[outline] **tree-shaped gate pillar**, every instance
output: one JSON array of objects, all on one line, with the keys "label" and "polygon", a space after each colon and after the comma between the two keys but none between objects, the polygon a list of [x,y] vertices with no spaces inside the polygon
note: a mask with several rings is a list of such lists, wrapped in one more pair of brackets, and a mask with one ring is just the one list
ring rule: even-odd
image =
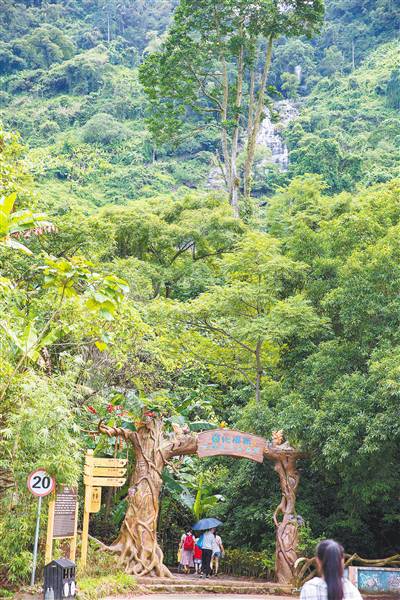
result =
[{"label": "tree-shaped gate pillar", "polygon": [[300,476],[297,468],[297,460],[305,455],[285,443],[278,445],[268,444],[265,453],[267,457],[275,463],[274,468],[279,476],[282,495],[281,501],[274,513],[274,522],[276,529],[276,560],[275,571],[278,582],[283,583],[290,583],[294,581],[295,574],[294,569],[297,558],[298,536],[298,522],[295,510],[296,494],[299,483]]},{"label": "tree-shaped gate pillar", "polygon": [[195,454],[197,450],[197,438],[193,435],[185,434],[169,439],[165,435],[162,419],[146,414],[136,431],[99,424],[99,431],[110,436],[122,437],[127,442],[132,444],[135,454],[135,466],[131,476],[128,500],[128,508],[118,537],[110,549],[120,554],[120,561],[128,573],[138,576],[148,575],[162,577],[172,577],[171,573],[163,563],[163,553],[157,541],[157,524],[159,508],[159,500],[162,484],[162,472],[167,462],[175,456],[181,456],[187,454]]},{"label": "tree-shaped gate pillar", "polygon": [[[128,443],[132,444],[136,459],[131,477],[128,500],[128,508],[118,538],[110,549],[118,553],[122,564],[127,572],[137,576],[172,577],[171,573],[163,563],[163,553],[157,542],[157,525],[163,469],[171,458],[186,455],[196,454],[202,434],[184,433],[169,437],[165,432],[162,419],[150,413],[145,414],[136,431],[99,424],[99,431],[110,436],[122,437]],[[290,583],[293,579],[295,562],[297,558],[296,550],[298,542],[298,526],[295,511],[296,492],[299,481],[296,463],[301,454],[277,436],[272,443],[248,434],[232,432],[235,436],[226,437],[225,429],[213,432],[229,439],[242,439],[246,442],[255,440],[254,445],[243,448],[243,453],[228,451],[214,452],[214,454],[227,454],[249,458],[261,462],[264,456],[273,461],[280,480],[282,499],[274,515],[276,530],[276,575],[279,583]],[[251,455],[253,448],[255,454],[261,452],[261,460]]]}]

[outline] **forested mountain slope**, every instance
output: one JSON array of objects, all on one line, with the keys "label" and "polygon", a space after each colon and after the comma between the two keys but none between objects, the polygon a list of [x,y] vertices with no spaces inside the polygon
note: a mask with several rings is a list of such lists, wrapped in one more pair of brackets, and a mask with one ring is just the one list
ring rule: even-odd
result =
[{"label": "forested mountain slope", "polygon": [[[327,0],[325,20],[320,33],[311,37],[280,38],[274,47],[267,102],[273,120],[278,100],[286,100],[297,115],[282,132],[290,151],[287,171],[271,165],[265,148],[259,148],[251,200],[239,218],[234,218],[225,191],[206,188],[219,146],[218,134],[210,121],[198,118],[201,132],[157,144],[148,129],[149,100],[138,78],[141,65],[162,43],[178,0],[0,0],[0,569],[0,580],[15,584],[29,577],[35,508],[26,489],[26,474],[38,466],[46,467],[62,483],[80,485],[82,451],[90,446],[103,456],[123,451],[96,431],[99,419],[134,429],[146,412],[164,418],[167,427],[233,426],[268,437],[281,427],[290,443],[306,450],[297,509],[304,519],[300,552],[313,553],[316,537],[339,536],[349,550],[375,557],[398,552],[400,482],[398,401],[400,394],[400,240],[399,146],[400,75],[398,32],[400,0]],[[204,494],[223,494],[225,500],[213,506],[224,521],[227,546],[243,546],[262,552],[262,568],[272,564],[274,529],[272,515],[281,498],[275,475],[267,465],[221,459],[200,463],[187,459],[182,466],[183,477],[167,470],[159,525],[172,536],[191,521],[190,505],[204,481]],[[92,531],[106,542],[115,539],[125,510],[126,486],[106,501]],[[239,155],[239,182],[244,168]],[[242,125],[241,149],[246,135]]]},{"label": "forested mountain slope", "polygon": [[[176,148],[165,146],[156,149],[145,128],[145,100],[137,80],[137,68],[143,55],[157,47],[175,3],[128,0],[122,3],[88,1],[84,2],[25,3],[2,0],[0,23],[0,115],[6,127],[19,131],[31,148],[30,156],[44,201],[59,208],[76,205],[84,209],[108,203],[124,203],[128,200],[177,189],[183,186],[204,188],[217,145],[212,127]],[[287,133],[291,166],[288,175],[263,167],[257,175],[257,195],[270,192],[276,185],[285,183],[294,175],[309,172],[321,173],[333,192],[385,180],[397,174],[399,139],[396,133],[398,113],[397,75],[398,55],[395,39],[398,3],[391,0],[380,2],[328,2],[325,22],[321,35],[312,41],[301,39],[280,41],[275,51],[270,80],[288,98],[299,103],[301,117]],[[297,81],[293,72],[301,67],[301,82]]]},{"label": "forested mountain slope", "polygon": [[361,66],[345,76],[325,77],[320,80],[306,99],[300,118],[293,122],[287,135],[290,151],[291,167],[290,176],[308,173],[320,173],[332,191],[350,190],[357,186],[386,181],[399,176],[400,154],[400,94],[398,74],[400,65],[399,44],[395,41],[381,46],[369,54]]}]

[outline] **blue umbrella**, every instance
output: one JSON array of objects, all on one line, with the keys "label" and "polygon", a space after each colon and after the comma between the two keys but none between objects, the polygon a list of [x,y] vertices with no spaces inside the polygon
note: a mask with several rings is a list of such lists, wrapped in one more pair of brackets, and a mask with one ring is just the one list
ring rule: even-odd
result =
[{"label": "blue umbrella", "polygon": [[207,530],[212,528],[217,527],[223,524],[222,522],[215,518],[205,518],[200,520],[193,526],[193,530]]}]

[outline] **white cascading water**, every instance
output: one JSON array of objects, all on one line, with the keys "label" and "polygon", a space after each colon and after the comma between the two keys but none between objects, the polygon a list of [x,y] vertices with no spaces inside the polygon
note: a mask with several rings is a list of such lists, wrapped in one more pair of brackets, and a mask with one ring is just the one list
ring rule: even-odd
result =
[{"label": "white cascading water", "polygon": [[[289,100],[282,100],[274,104],[274,109],[279,115],[279,119],[276,123],[272,121],[270,111],[266,106],[264,116],[257,138],[257,145],[266,148],[270,151],[270,155],[264,158],[258,165],[264,167],[269,164],[277,164],[282,171],[288,170],[289,156],[288,149],[282,137],[282,130],[286,128],[289,122],[298,116],[299,112],[296,104]],[[210,170],[207,183],[208,189],[222,189],[225,187],[223,178],[219,166],[213,166]]]},{"label": "white cascading water", "polygon": [[287,170],[289,161],[289,155],[287,147],[282,136],[282,129],[286,128],[289,122],[298,116],[298,110],[295,104],[288,100],[283,100],[275,103],[274,109],[279,115],[279,120],[275,124],[271,119],[271,114],[269,109],[265,107],[265,117],[261,124],[257,139],[257,145],[265,147],[271,151],[271,156],[266,158],[262,162],[263,166],[269,163],[278,164],[283,171]]}]

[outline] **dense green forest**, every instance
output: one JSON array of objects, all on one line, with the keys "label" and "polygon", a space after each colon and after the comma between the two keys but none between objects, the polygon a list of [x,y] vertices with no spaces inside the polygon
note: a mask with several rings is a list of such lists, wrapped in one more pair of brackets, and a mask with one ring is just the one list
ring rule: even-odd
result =
[{"label": "dense green forest", "polygon": [[[181,68],[183,59],[205,60],[195,46],[210,26],[185,13],[190,0],[25,0],[0,0],[0,485],[0,582],[15,584],[29,580],[35,507],[26,489],[26,475],[39,465],[57,476],[58,483],[81,484],[83,452],[89,446],[105,457],[120,451],[113,441],[94,434],[99,419],[133,428],[143,408],[162,414],[170,427],[189,423],[193,430],[220,423],[267,437],[281,428],[290,443],[305,450],[297,508],[304,521],[301,551],[310,554],[314,541],[323,536],[335,536],[352,552],[375,558],[399,551],[399,484],[400,302],[400,65],[398,46],[399,0],[326,0],[324,19],[320,3],[296,23],[284,23],[275,37],[264,103],[289,155],[287,170],[271,161],[271,149],[255,142],[246,192],[247,147],[244,114],[257,121],[251,108],[252,76],[243,71],[243,102],[236,111],[241,39],[253,48],[251,34],[231,32],[231,46],[226,44],[227,81],[236,82],[226,102],[233,115],[216,120],[209,96],[217,93]],[[200,488],[208,498],[224,496],[212,509],[225,523],[225,546],[260,551],[271,562],[274,545],[273,511],[281,499],[277,479],[269,465],[229,459],[185,458],[180,474],[167,469],[160,516],[161,535],[173,539],[192,518],[192,506]],[[93,534],[109,543],[116,535],[126,507],[127,487],[108,497],[93,524]],[[210,184],[210,173],[224,158],[220,140],[237,132],[237,155],[232,180],[238,182],[236,190]],[[260,53],[246,58],[255,82],[261,81],[269,32],[260,42]],[[282,100],[295,110],[295,118],[282,126],[278,108]],[[239,193],[239,214],[233,214],[227,196]],[[185,57],[168,50],[185,41]],[[200,38],[186,33],[197,26]]]}]

